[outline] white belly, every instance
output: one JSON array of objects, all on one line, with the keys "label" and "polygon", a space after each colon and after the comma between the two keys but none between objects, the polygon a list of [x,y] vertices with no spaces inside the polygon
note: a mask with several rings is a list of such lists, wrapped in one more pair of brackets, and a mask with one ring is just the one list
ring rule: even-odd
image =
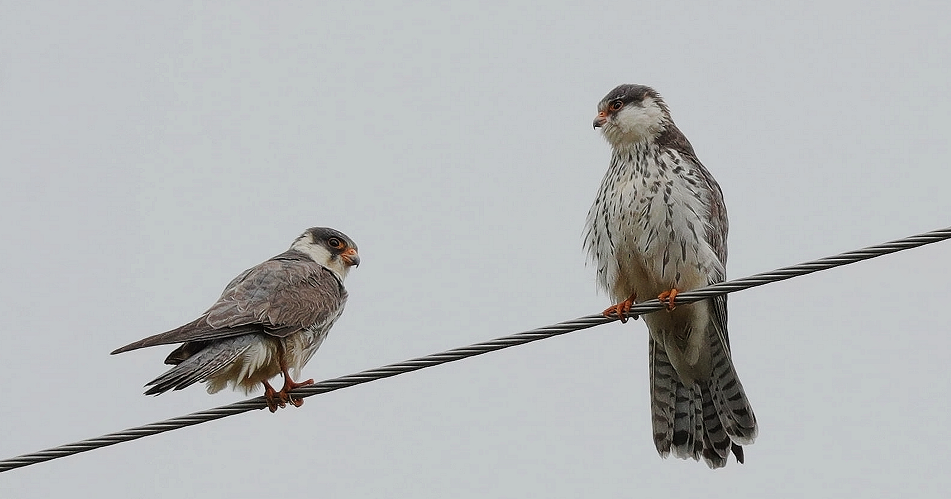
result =
[{"label": "white belly", "polygon": [[705,238],[709,210],[705,204],[707,196],[690,178],[688,169],[677,172],[657,166],[654,155],[645,154],[637,166],[621,162],[627,155],[616,156],[602,184],[602,193],[589,213],[586,245],[598,266],[598,282],[618,302],[636,293],[638,302],[655,298],[662,292],[675,288],[682,291],[699,288],[708,284],[713,275],[722,275],[722,265]]},{"label": "white belly", "polygon": [[[709,210],[705,204],[709,196],[687,168],[676,169],[655,163],[657,159],[672,161],[677,152],[645,155],[642,151],[637,164],[625,163],[628,153],[616,154],[602,184],[601,193],[589,213],[586,243],[589,253],[598,265],[598,281],[616,303],[634,296],[637,303],[657,298],[661,293],[675,288],[679,291],[686,291],[706,286],[724,274],[723,267],[714,250],[706,240]],[[709,302],[678,306],[673,312],[661,311],[644,316],[653,339],[663,346],[676,370],[686,379],[704,376],[709,372],[709,360],[705,343],[706,331],[710,321]]]}]

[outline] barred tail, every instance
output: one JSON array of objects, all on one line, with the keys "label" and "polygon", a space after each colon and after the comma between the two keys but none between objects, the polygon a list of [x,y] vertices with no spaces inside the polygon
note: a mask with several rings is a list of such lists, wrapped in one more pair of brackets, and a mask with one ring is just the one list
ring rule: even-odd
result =
[{"label": "barred tail", "polygon": [[[751,444],[756,435],[755,418],[734,370],[728,352],[723,348],[713,348],[712,353],[713,372],[710,380],[694,382],[689,386],[684,384],[672,365],[663,346],[650,339],[650,351],[653,437],[658,453],[665,458],[672,453],[678,458],[703,460],[712,468],[725,467],[731,450],[741,464],[744,459],[741,444]],[[720,343],[717,335],[710,335],[716,343]]]},{"label": "barred tail", "polygon": [[150,387],[144,394],[149,395],[157,395],[170,390],[180,390],[197,382],[204,382],[227,366],[237,357],[245,352],[251,346],[247,344],[241,345],[235,340],[228,341],[224,340],[209,346],[180,361],[177,365],[157,378],[145,385]]},{"label": "barred tail", "polygon": [[733,365],[728,347],[718,334],[709,334],[712,372],[708,385],[713,404],[726,433],[736,443],[740,445],[748,445],[753,443],[758,432],[755,416],[746,396],[745,392]]}]

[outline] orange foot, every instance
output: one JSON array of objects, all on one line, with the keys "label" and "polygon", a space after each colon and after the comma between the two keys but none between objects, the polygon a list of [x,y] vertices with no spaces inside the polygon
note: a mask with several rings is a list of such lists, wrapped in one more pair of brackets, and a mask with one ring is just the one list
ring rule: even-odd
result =
[{"label": "orange foot", "polygon": [[286,406],[286,402],[274,389],[267,381],[262,381],[265,388],[264,396],[269,410],[273,413],[277,411],[278,407],[282,408]]},{"label": "orange foot", "polygon": [[[630,310],[636,298],[636,293],[630,296],[629,298],[624,301],[605,309],[602,313],[605,316],[609,317],[616,314],[622,323],[626,323],[628,319]],[[635,315],[632,317],[636,320],[639,316]]]},{"label": "orange foot", "polygon": [[284,408],[284,403],[289,403],[297,407],[301,407],[303,404],[303,398],[294,398],[288,393],[292,390],[304,386],[314,384],[314,379],[309,379],[299,383],[292,380],[289,375],[285,373],[285,383],[281,390],[276,394],[283,403],[279,405]]},{"label": "orange foot", "polygon": [[662,303],[667,302],[666,307],[668,311],[672,311],[676,308],[675,299],[679,292],[676,288],[673,288],[668,291],[664,291],[658,296],[658,300]]}]

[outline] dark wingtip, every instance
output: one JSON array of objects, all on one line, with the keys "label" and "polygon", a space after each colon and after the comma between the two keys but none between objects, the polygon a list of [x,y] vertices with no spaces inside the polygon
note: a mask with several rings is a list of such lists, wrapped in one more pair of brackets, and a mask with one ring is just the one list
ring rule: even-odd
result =
[{"label": "dark wingtip", "polygon": [[185,340],[179,338],[182,330],[194,324],[190,323],[175,329],[139,340],[116,349],[109,354],[113,355],[133,350],[154,346],[173,343],[179,343]]},{"label": "dark wingtip", "polygon": [[732,452],[735,456],[738,463],[743,464],[744,462],[744,452],[742,446],[733,443],[731,447]]},{"label": "dark wingtip", "polygon": [[142,342],[134,342],[134,343],[126,345],[122,347],[116,349],[111,352],[110,351],[110,355],[114,355],[125,352],[140,348],[138,344]]},{"label": "dark wingtip", "polygon": [[146,391],[145,390],[144,395],[152,395],[157,396],[161,394],[165,391],[155,386],[153,386]]}]

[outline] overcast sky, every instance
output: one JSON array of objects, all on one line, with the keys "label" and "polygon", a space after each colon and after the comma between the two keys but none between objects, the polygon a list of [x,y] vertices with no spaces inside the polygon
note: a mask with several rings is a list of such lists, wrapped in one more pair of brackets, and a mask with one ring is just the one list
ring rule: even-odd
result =
[{"label": "overcast sky", "polygon": [[[450,4],[446,2],[228,2],[227,7],[175,2],[6,2],[0,4],[0,308],[4,320],[0,353],[0,460],[244,399],[241,393],[206,394],[202,385],[156,397],[142,396],[143,384],[164,371],[165,346],[109,357],[113,348],[193,320],[210,305],[231,277],[284,250],[308,226],[333,226],[358,241],[363,264],[348,277],[348,308],[303,374],[321,380],[598,312],[608,305],[582,252],[582,227],[609,159],[609,147],[591,126],[598,100],[620,82],[652,85],[666,98],[674,119],[723,188],[731,219],[729,277],[734,278],[950,225],[951,4],[944,2],[766,2],[712,6],[671,2]],[[951,243],[942,243],[730,296],[730,331],[735,363],[760,423],[760,439],[746,450],[746,463],[711,472],[703,463],[658,458],[650,436],[646,328],[642,321],[613,324],[307,399],[301,409],[259,411],[0,474],[0,497],[100,497],[555,497],[943,497],[951,486],[946,460],[951,441],[947,309]]]}]

